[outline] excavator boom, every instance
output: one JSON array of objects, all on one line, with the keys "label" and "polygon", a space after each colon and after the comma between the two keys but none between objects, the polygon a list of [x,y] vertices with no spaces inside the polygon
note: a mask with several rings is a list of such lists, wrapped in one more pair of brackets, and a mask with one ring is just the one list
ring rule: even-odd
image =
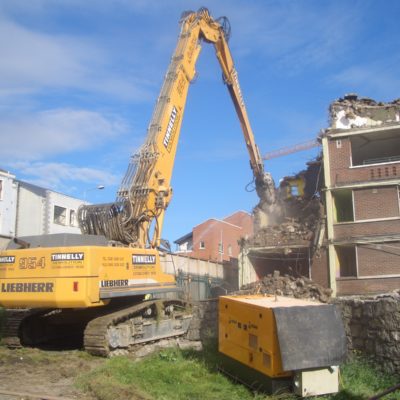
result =
[{"label": "excavator boom", "polygon": [[227,86],[240,122],[248,152],[258,194],[261,199],[266,199],[269,203],[274,202],[274,184],[269,174],[265,173],[262,159],[254,138],[239,82],[238,76],[228,44],[230,29],[228,20],[224,17],[214,20],[207,9],[203,8],[196,12],[187,12],[182,15],[180,35],[149,125],[145,143],[132,158],[117,195],[116,203],[103,205],[85,206],[80,209],[79,216],[80,225],[84,233],[105,235],[109,239],[140,248],[157,248],[160,244],[161,232],[165,211],[172,197],[171,178],[189,86],[196,74],[195,65],[201,50],[201,42],[212,43],[223,74],[224,81]]}]

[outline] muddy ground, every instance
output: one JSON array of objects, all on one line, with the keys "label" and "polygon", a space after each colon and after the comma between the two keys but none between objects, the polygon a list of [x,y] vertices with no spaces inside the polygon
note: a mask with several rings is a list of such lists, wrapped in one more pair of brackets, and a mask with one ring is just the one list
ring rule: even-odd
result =
[{"label": "muddy ground", "polygon": [[[83,393],[74,383],[80,375],[89,371],[103,363],[104,359],[92,357],[85,353],[80,351],[44,351],[30,348],[11,350],[0,346],[0,400],[17,399],[32,400],[40,398],[67,399],[73,399],[92,400],[93,398],[88,395]],[[20,393],[20,395],[12,395],[9,393]]]}]

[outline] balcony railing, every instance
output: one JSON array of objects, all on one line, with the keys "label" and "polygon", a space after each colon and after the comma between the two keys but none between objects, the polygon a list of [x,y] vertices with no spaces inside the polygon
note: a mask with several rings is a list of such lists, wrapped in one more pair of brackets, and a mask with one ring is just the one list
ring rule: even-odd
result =
[{"label": "balcony railing", "polygon": [[363,165],[377,164],[384,163],[395,162],[400,161],[400,155],[396,156],[395,156],[376,158],[363,160]]}]

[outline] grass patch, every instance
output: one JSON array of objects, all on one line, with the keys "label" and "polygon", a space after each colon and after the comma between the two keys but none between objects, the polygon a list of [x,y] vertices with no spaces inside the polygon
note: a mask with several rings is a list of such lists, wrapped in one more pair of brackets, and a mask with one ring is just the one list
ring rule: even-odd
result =
[{"label": "grass patch", "polygon": [[[175,349],[169,349],[153,355],[139,362],[135,362],[126,357],[117,357],[109,359],[105,364],[84,376],[79,380],[78,385],[101,400],[112,400],[116,398],[139,399],[176,400],[219,400],[223,399],[238,400],[252,400],[265,398],[256,396],[241,385],[235,384],[216,371],[216,366],[213,362],[214,357],[212,353],[208,351],[200,353]],[[96,384],[101,381],[103,387],[109,387],[113,389],[104,391]],[[208,356],[201,359],[200,354],[204,354]],[[130,392],[130,397],[126,395]]]},{"label": "grass patch", "polygon": [[99,359],[84,352],[75,350],[65,353],[54,351],[45,351],[34,348],[22,348],[10,350],[3,345],[0,349],[0,364],[6,364],[21,363],[28,364],[33,366],[50,365],[54,364],[57,368],[64,365],[66,358],[81,361],[79,360],[86,361],[97,360]]},{"label": "grass patch", "polygon": [[[81,377],[78,382],[78,386],[100,400],[114,400],[118,398],[142,400],[184,400],[188,399],[195,400],[280,400],[295,399],[293,395],[268,396],[253,393],[242,386],[231,381],[217,371],[218,361],[218,354],[214,345],[202,352],[186,351],[175,349],[164,350],[141,361],[134,361],[126,357],[116,357],[108,360],[99,367]],[[312,399],[341,400],[363,400],[396,384],[396,378],[388,376],[379,371],[370,360],[360,357],[356,357],[341,367],[341,390],[338,394],[316,397]],[[385,400],[400,399],[400,392],[385,396]]]},{"label": "grass patch", "polygon": [[[398,377],[385,374],[376,367],[376,363],[371,359],[357,355],[354,355],[351,360],[344,364],[341,368],[341,390],[338,394],[329,396],[319,397],[320,399],[341,400],[364,400],[385,390],[399,383]],[[384,397],[385,400],[400,400],[400,390]]]}]

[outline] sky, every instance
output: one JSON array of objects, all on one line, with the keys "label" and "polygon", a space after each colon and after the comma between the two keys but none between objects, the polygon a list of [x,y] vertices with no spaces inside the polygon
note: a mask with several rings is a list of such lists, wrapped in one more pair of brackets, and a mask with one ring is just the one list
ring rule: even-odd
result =
[{"label": "sky", "polygon": [[[192,0],[0,0],[0,168],[10,171],[19,179],[95,203],[112,202],[131,156],[144,141],[148,124],[179,33],[179,20],[182,12],[206,6],[214,17],[227,16],[233,31],[229,43],[256,141],[262,154],[315,138],[329,124],[328,107],[331,102],[347,93],[354,93],[380,101],[391,101],[400,97],[400,2],[396,0],[334,0],[210,0],[206,3]],[[172,181],[174,196],[167,211],[162,236],[172,242],[206,219],[223,218],[238,210],[251,211],[258,201],[255,192],[246,191],[247,184],[253,179],[241,130],[211,45],[204,43],[197,67],[198,76],[190,87]],[[316,148],[265,162],[265,169],[271,172],[276,182],[305,168],[306,162],[314,158],[320,149]],[[97,185],[105,185],[103,190],[96,190]]]}]

